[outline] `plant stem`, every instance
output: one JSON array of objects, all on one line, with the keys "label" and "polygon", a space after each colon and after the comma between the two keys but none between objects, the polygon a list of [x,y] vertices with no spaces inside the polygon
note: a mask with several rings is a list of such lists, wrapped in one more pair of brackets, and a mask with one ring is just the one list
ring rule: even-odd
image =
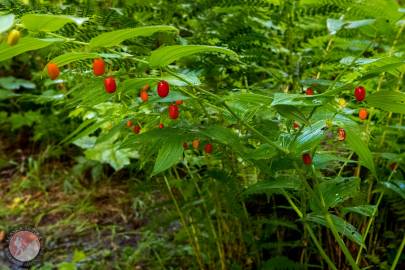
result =
[{"label": "plant stem", "polygon": [[[315,245],[320,253],[321,257],[325,260],[329,267],[334,270],[338,270],[334,264],[328,256],[317,239],[311,227],[304,221],[303,222],[306,229],[307,229],[310,236]],[[298,208],[292,200],[288,194],[283,188],[282,192],[291,206],[295,211],[297,214],[301,219],[303,218],[303,214]]]},{"label": "plant stem", "polygon": [[330,214],[326,212],[325,217],[327,222],[334,236],[336,241],[337,241],[339,246],[343,252],[346,258],[352,267],[352,269],[359,270],[361,270],[360,269],[354,260],[349,250],[348,250],[346,245],[340,236],[332,219]]},{"label": "plant stem", "polygon": [[200,256],[200,249],[198,243],[194,238],[189,230],[183,214],[182,213],[180,208],[174,195],[172,191],[169,183],[166,176],[164,176],[164,179],[169,192],[172,199],[175,205],[176,210],[185,229],[191,241],[197,261],[199,265],[200,269],[204,269],[204,268],[201,257]]},{"label": "plant stem", "polygon": [[398,263],[400,257],[404,248],[405,244],[405,234],[404,232],[404,236],[401,243],[396,255],[393,263],[390,269],[391,270],[395,270],[396,266]]}]

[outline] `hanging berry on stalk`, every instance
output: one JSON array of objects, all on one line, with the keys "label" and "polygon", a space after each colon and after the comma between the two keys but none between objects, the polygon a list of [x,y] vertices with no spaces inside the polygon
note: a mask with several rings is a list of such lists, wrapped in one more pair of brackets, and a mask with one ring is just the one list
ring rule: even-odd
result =
[{"label": "hanging berry on stalk", "polygon": [[19,30],[14,29],[10,31],[7,37],[7,43],[9,46],[13,46],[17,44],[19,41],[21,35]]},{"label": "hanging berry on stalk", "polygon": [[359,86],[355,88],[354,95],[357,101],[359,101],[359,102],[364,100],[366,95],[366,91],[364,87],[363,86]]},{"label": "hanging berry on stalk", "polygon": [[204,148],[205,153],[209,154],[212,153],[213,149],[213,148],[212,144],[208,143],[207,143]]},{"label": "hanging berry on stalk", "polygon": [[93,74],[96,76],[100,76],[104,74],[105,72],[105,63],[103,59],[102,58],[98,58],[93,60]]},{"label": "hanging berry on stalk", "polygon": [[198,149],[200,144],[200,141],[197,139],[196,139],[192,141],[192,145],[194,149]]},{"label": "hanging berry on stalk", "polygon": [[363,120],[367,119],[368,115],[368,111],[364,108],[362,108],[359,110],[359,114],[358,115],[361,120]]},{"label": "hanging berry on stalk", "polygon": [[160,129],[163,129],[164,127],[163,123],[160,123],[159,126]]},{"label": "hanging berry on stalk", "polygon": [[148,93],[147,92],[142,90],[140,93],[140,97],[143,102],[147,102],[148,100]]},{"label": "hanging berry on stalk", "polygon": [[109,77],[105,79],[104,82],[105,89],[107,93],[114,93],[116,90],[116,82],[114,78],[113,77]]},{"label": "hanging berry on stalk", "polygon": [[163,98],[167,96],[168,96],[170,88],[169,83],[166,81],[163,80],[159,82],[157,86],[157,92],[160,97]]},{"label": "hanging berry on stalk", "polygon": [[312,88],[307,88],[305,93],[307,93],[305,94],[310,96],[315,94],[314,93],[314,92]]},{"label": "hanging berry on stalk", "polygon": [[141,127],[139,125],[135,125],[133,128],[133,132],[136,134],[139,134],[141,130]]},{"label": "hanging berry on stalk", "polygon": [[179,109],[177,105],[172,105],[174,104],[170,105],[169,104],[168,114],[169,112],[169,117],[174,120],[178,118],[179,114]]},{"label": "hanging berry on stalk", "polygon": [[127,127],[132,127],[133,126],[133,122],[130,120],[128,120],[127,123]]},{"label": "hanging berry on stalk", "polygon": [[180,105],[184,103],[183,102],[182,100],[177,100],[176,103],[176,105]]},{"label": "hanging berry on stalk", "polygon": [[343,128],[339,128],[338,131],[338,140],[340,141],[344,141],[346,138],[346,133],[344,129]]},{"label": "hanging berry on stalk", "polygon": [[302,155],[302,159],[305,165],[311,165],[312,163],[312,158],[310,154],[309,153],[305,153]]},{"label": "hanging berry on stalk", "polygon": [[47,71],[50,78],[50,79],[54,80],[60,75],[60,71],[58,67],[55,63],[48,63],[47,67]]}]

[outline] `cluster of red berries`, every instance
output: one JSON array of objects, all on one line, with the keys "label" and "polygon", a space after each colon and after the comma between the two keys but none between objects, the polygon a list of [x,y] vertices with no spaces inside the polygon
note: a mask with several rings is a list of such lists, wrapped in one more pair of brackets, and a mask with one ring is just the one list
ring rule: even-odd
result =
[{"label": "cluster of red berries", "polygon": [[[206,143],[204,147],[204,152],[208,154],[212,153],[213,149],[213,145],[210,143]],[[200,145],[200,140],[198,139],[194,139],[191,144],[194,149],[198,150]],[[185,150],[189,148],[189,146],[187,142],[183,143],[183,147]]]},{"label": "cluster of red berries", "polygon": [[[366,91],[364,87],[363,86],[359,86],[354,89],[354,94],[356,101],[360,102],[364,100],[366,96]],[[305,153],[302,155],[302,159],[305,165],[311,165],[312,163],[312,158],[310,154],[309,153]],[[344,141],[346,138],[346,131],[342,128],[338,128],[338,132],[337,136],[339,141]],[[366,109],[362,107],[359,111],[358,115],[361,120],[363,120],[367,119],[368,113]],[[312,88],[307,88],[305,92],[305,94],[310,96],[314,94],[314,92]],[[293,126],[294,130],[299,128],[299,124],[295,122],[294,121]]]}]

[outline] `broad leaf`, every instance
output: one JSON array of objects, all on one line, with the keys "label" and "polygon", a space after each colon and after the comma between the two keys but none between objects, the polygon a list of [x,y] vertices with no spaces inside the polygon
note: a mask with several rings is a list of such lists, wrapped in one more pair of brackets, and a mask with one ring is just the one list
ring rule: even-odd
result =
[{"label": "broad leaf", "polygon": [[248,187],[244,192],[245,195],[260,193],[272,194],[275,193],[280,193],[285,189],[299,190],[302,186],[302,181],[297,177],[292,176],[284,177],[280,176],[275,179],[267,180],[260,181]]},{"label": "broad leaf", "polygon": [[368,105],[379,108],[386,111],[397,113],[405,114],[405,93],[393,91],[381,91],[373,93],[366,98]]},{"label": "broad leaf", "polygon": [[368,168],[375,175],[376,173],[374,163],[371,151],[369,150],[368,145],[364,142],[356,131],[349,127],[347,127],[346,129],[345,127],[346,137],[346,141],[349,146],[349,148],[355,152],[360,158],[360,163],[364,166]]},{"label": "broad leaf", "polygon": [[110,47],[118,45],[122,42],[128,39],[134,38],[140,36],[149,36],[157,32],[166,31],[178,31],[178,29],[172,26],[158,25],[156,26],[149,26],[134,28],[130,28],[124,29],[103,33],[91,39],[89,45],[91,47]]},{"label": "broad leaf", "polygon": [[222,53],[230,56],[237,57],[237,54],[231,50],[225,48],[212,46],[198,45],[175,45],[171,46],[162,47],[152,52],[149,61],[152,66],[162,66],[160,67],[166,66],[179,59],[183,57],[193,55],[193,54],[214,52],[215,53]]},{"label": "broad leaf", "polygon": [[159,150],[157,158],[154,166],[152,175],[155,175],[168,169],[179,162],[183,154],[183,148],[181,140],[173,140],[168,143],[163,144],[162,148]]},{"label": "broad leaf", "polygon": [[10,47],[5,43],[1,44],[0,47],[0,61],[2,61],[6,60],[23,53],[29,51],[40,49],[45,47],[48,46],[56,41],[60,41],[61,40],[53,39],[40,39],[28,37],[24,38],[23,38],[15,45]]},{"label": "broad leaf", "polygon": [[400,196],[405,200],[405,181],[403,180],[393,180],[389,181],[385,181],[380,183],[386,188],[396,193]]},{"label": "broad leaf", "polygon": [[73,53],[68,53],[61,55],[58,56],[49,61],[58,65],[58,67],[69,64],[69,63],[81,60],[90,59],[92,59],[100,57],[102,55],[95,53],[83,53],[71,52]]},{"label": "broad leaf", "polygon": [[[336,228],[339,233],[345,236],[356,243],[361,246],[364,246],[363,240],[361,235],[354,226],[337,216],[333,215],[331,215],[332,221]],[[316,223],[329,228],[329,226],[324,216],[322,215],[313,214],[311,213],[306,216],[305,220]]]},{"label": "broad leaf", "polygon": [[365,216],[369,217],[373,215],[374,211],[378,210],[377,209],[376,205],[358,205],[360,206],[346,207],[342,208],[343,215],[344,214],[351,213],[356,213]]},{"label": "broad leaf", "polygon": [[340,203],[352,197],[354,197],[359,190],[360,179],[355,177],[345,178],[340,177],[332,180],[327,180],[315,186],[314,191],[315,195],[311,198],[310,203],[311,209],[316,212],[320,212],[331,207],[334,207]]},{"label": "broad leaf", "polygon": [[52,32],[58,30],[68,23],[74,23],[80,25],[89,19],[87,18],[81,18],[70,16],[61,15],[39,14],[27,14],[22,17],[21,20],[27,30],[36,31]]}]

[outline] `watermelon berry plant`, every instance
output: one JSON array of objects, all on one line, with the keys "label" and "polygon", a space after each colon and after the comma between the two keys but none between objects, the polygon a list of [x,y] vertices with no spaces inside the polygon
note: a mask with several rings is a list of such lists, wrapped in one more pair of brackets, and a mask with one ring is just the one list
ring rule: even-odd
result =
[{"label": "watermelon berry plant", "polygon": [[[9,4],[0,21],[1,31],[8,34],[7,42],[0,44],[0,60],[6,70],[15,61],[28,63],[35,91],[16,88],[17,80],[0,80],[0,101],[3,107],[11,109],[0,116],[7,118],[12,133],[19,128],[15,111],[30,106],[48,114],[53,110],[77,129],[66,135],[63,131],[57,146],[80,148],[80,163],[74,168],[91,167],[91,175],[100,170],[113,185],[116,176],[128,175],[127,184],[142,183],[142,188],[128,188],[128,195],[122,195],[123,209],[115,207],[125,222],[117,236],[125,235],[124,245],[139,232],[126,234],[127,229],[139,223],[144,224],[137,245],[121,249],[118,256],[126,257],[127,265],[118,265],[117,269],[228,269],[395,269],[402,265],[405,241],[403,220],[405,140],[403,121],[405,98],[403,82],[404,23],[402,1],[386,0],[332,1],[212,1],[173,1],[100,1],[63,5],[63,9],[50,5],[37,10],[34,6]],[[132,190],[149,190],[148,199],[158,193],[161,197],[147,204],[150,218],[137,223],[132,220],[143,203],[137,202]],[[62,184],[69,192],[78,182],[69,179]],[[111,256],[94,251],[94,257],[110,261]],[[23,126],[40,124],[32,116]],[[133,211],[128,216],[122,213],[129,208]],[[29,117],[33,111],[22,113]]]}]

